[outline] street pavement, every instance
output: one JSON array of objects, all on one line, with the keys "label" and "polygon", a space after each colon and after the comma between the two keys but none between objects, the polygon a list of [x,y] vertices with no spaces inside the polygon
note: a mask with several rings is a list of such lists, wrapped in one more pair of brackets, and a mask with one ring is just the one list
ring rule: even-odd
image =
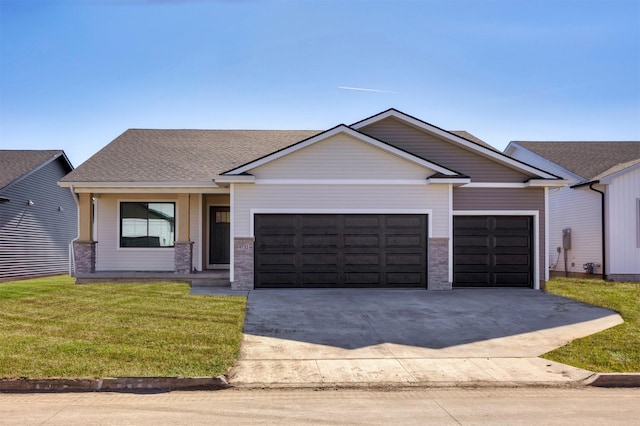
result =
[{"label": "street pavement", "polygon": [[640,418],[640,389],[607,389],[586,387],[577,389],[543,388],[424,389],[399,391],[282,389],[276,390],[238,390],[179,392],[148,394],[107,393],[0,394],[0,424],[16,426],[47,425],[51,426],[100,425],[265,425],[269,424],[302,425],[501,425],[637,425]]}]

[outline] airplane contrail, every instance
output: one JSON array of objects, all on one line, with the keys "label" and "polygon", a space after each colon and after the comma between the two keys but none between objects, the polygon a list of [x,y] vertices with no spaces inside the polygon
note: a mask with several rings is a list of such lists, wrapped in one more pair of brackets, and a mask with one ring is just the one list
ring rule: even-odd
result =
[{"label": "airplane contrail", "polygon": [[388,93],[398,93],[396,92],[390,91],[377,89],[365,88],[354,87],[344,86],[340,86],[337,88],[345,90],[365,91],[371,92]]}]

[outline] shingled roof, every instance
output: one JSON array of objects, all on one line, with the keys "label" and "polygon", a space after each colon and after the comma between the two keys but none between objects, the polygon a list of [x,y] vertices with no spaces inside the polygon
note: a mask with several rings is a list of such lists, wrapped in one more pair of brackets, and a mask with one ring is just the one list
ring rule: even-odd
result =
[{"label": "shingled roof", "polygon": [[[129,129],[62,179],[61,182],[201,182],[211,181],[212,177],[304,140],[321,132],[317,130],[172,130],[150,129]],[[455,131],[459,136],[485,144],[465,131]]]},{"label": "shingled roof", "polygon": [[129,129],[61,180],[63,182],[198,182],[211,181],[213,176],[241,165],[319,133],[319,131],[291,130],[287,131],[273,130],[181,130]]},{"label": "shingled roof", "polygon": [[17,179],[33,170],[39,166],[63,154],[63,150],[0,150],[0,189],[2,189]]},{"label": "shingled roof", "polygon": [[621,169],[621,165],[627,163],[631,165],[640,158],[640,141],[611,141],[585,142],[577,141],[573,142],[565,141],[546,142],[530,141],[515,141],[512,142],[553,162],[588,181],[596,180]]}]

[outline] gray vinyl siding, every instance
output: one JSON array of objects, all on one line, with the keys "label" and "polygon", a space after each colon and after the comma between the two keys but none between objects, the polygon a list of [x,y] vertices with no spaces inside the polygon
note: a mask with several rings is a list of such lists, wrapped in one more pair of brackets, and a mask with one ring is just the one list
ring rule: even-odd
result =
[{"label": "gray vinyl siding", "polygon": [[538,237],[539,247],[539,274],[540,280],[544,280],[545,274],[545,223],[544,192],[544,188],[469,188],[459,187],[453,189],[453,212],[463,210],[494,211],[520,211],[524,210],[531,211],[538,211],[539,225],[539,233]]},{"label": "gray vinyl siding", "polygon": [[[0,203],[0,280],[23,277],[68,273],[68,244],[77,236],[77,207],[69,189],[57,187],[57,181],[69,172],[64,159],[58,158],[31,174],[10,184],[1,191],[3,196],[9,198],[10,202]],[[27,204],[30,199],[33,203],[32,207]]]},{"label": "gray vinyl siding", "polygon": [[384,141],[399,148],[458,172],[471,177],[472,182],[524,182],[534,175],[527,175],[498,163],[494,160],[460,147],[450,142],[441,139],[424,131],[412,127],[393,118],[387,118],[358,130],[368,135]]}]

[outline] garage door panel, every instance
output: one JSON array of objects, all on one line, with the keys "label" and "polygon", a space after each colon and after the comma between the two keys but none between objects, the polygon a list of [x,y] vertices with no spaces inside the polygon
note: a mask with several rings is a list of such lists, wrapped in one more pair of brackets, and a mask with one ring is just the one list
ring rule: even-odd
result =
[{"label": "garage door panel", "polygon": [[499,273],[495,274],[496,286],[504,286],[515,287],[513,286],[522,287],[530,287],[529,274],[525,273],[520,273],[514,272],[512,273]]},{"label": "garage door panel", "polygon": [[300,255],[302,262],[301,266],[304,267],[314,265],[335,265],[339,263],[339,257],[337,253],[329,254],[318,254],[307,253]]},{"label": "garage door panel", "polygon": [[272,265],[295,266],[296,258],[296,253],[265,253],[260,257],[259,262],[260,266]]},{"label": "garage door panel", "polygon": [[372,234],[348,234],[344,236],[344,248],[351,248],[372,247],[376,248],[380,246],[380,236]]},{"label": "garage door panel", "polygon": [[344,217],[344,229],[354,228],[358,228],[379,229],[381,225],[379,216],[363,215],[349,215]]},{"label": "garage door panel", "polygon": [[454,287],[485,287],[496,286],[531,287],[533,283],[533,239],[532,230],[533,219],[529,216],[454,216]]},{"label": "garage door panel", "polygon": [[354,284],[361,285],[365,284],[374,286],[381,282],[381,278],[380,273],[374,272],[345,272],[345,285],[349,286]]},{"label": "garage door panel", "polygon": [[386,259],[386,266],[398,266],[405,265],[418,266],[423,264],[423,255],[419,253],[417,254],[387,254]]},{"label": "garage door panel", "polygon": [[298,215],[299,220],[303,229],[320,229],[324,228],[328,229],[332,229],[336,228],[338,224],[336,216],[326,215]]},{"label": "garage door panel", "polygon": [[[426,287],[426,247],[427,225],[426,216],[416,215],[308,215],[304,214],[282,215],[272,215],[287,218],[264,221],[268,214],[255,216],[255,282],[256,288],[267,287]],[[267,223],[269,227],[262,230],[261,223]],[[275,280],[280,277],[284,280],[279,285]]]},{"label": "garage door panel", "polygon": [[279,272],[281,273],[274,272],[276,273],[264,273],[259,276],[260,281],[256,281],[256,286],[265,287],[279,287],[283,285],[292,286],[296,285],[297,278],[297,274],[292,272]]},{"label": "garage door panel", "polygon": [[332,248],[337,249],[339,242],[339,236],[336,234],[303,234],[301,237],[302,243],[301,241],[302,247],[315,247]]},{"label": "garage door panel", "polygon": [[410,286],[416,286],[420,284],[426,277],[421,273],[391,272],[386,273],[387,282],[394,284]]},{"label": "garage door panel", "polygon": [[380,255],[377,252],[372,254],[345,254],[344,259],[344,266],[369,265],[380,265],[381,263]]},{"label": "garage door panel", "polygon": [[411,230],[423,227],[424,217],[417,216],[407,217],[390,216],[385,218],[385,227],[388,229],[407,229]]},{"label": "garage door panel", "polygon": [[264,234],[261,239],[259,243],[260,247],[269,248],[287,248],[285,247],[295,248],[296,240],[294,234],[273,234]]}]

